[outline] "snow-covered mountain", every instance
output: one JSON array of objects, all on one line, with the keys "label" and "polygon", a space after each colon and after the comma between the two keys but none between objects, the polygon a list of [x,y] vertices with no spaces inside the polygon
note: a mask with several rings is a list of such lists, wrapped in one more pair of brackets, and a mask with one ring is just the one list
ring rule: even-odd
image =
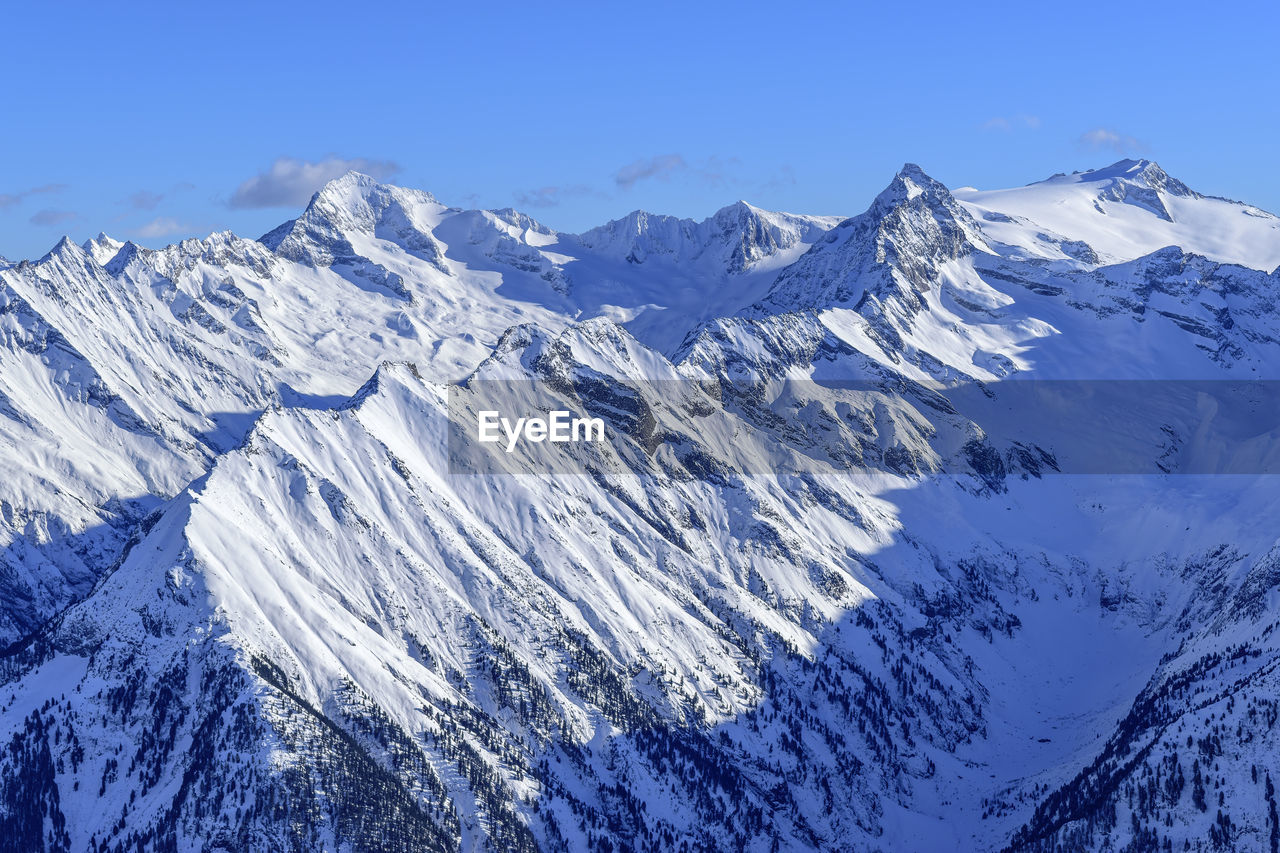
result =
[{"label": "snow-covered mountain", "polygon": [[1170,245],[1221,263],[1233,263],[1264,271],[1273,271],[1280,263],[1280,250],[1277,246],[1280,218],[1250,205],[1221,198],[1203,196],[1165,173],[1156,163],[1146,160],[1123,160],[1103,169],[1057,175],[1025,187],[984,192],[968,188],[956,192],[956,197],[982,224],[992,239],[1022,250],[1030,257],[1058,258],[1089,247],[1104,262],[1130,261]]},{"label": "snow-covered mountain", "polygon": [[[1280,494],[1271,477],[1178,475],[1205,461],[1266,462],[1272,442],[1222,394],[1195,386],[1180,410],[1123,382],[1208,380],[1262,394],[1280,370],[1280,220],[1248,206],[1200,195],[1148,162],[1125,162],[1012,190],[954,192],[908,164],[862,214],[843,219],[772,213],[739,201],[701,222],[638,212],[580,235],[562,234],[514,210],[469,211],[353,173],[328,184],[299,216],[255,242],[225,233],[154,250],[100,236],[0,270],[0,639],[0,850],[846,850],[1267,849],[1280,835],[1275,799],[1280,534],[1271,522]],[[469,469],[450,433],[497,391],[603,417],[613,439],[574,456],[551,445]],[[1120,407],[1101,395],[1070,414],[1168,474],[1080,473],[1070,450],[1052,442],[1053,409],[995,427],[957,401],[974,397],[995,412],[1024,381],[1088,380],[1122,390]]]}]

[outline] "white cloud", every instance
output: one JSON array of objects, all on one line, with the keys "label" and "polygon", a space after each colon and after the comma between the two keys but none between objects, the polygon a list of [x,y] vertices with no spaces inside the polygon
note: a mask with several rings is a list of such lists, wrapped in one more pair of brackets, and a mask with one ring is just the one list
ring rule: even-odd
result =
[{"label": "white cloud", "polygon": [[759,185],[761,190],[767,192],[773,191],[796,185],[797,181],[794,169],[788,165],[782,165],[774,175]]},{"label": "white cloud", "polygon": [[557,206],[568,198],[592,195],[602,195],[586,185],[579,184],[567,186],[548,186],[526,191],[517,191],[514,195],[517,206],[521,208],[547,208]]},{"label": "white cloud", "polygon": [[517,191],[514,195],[516,203],[519,207],[538,208],[554,207],[561,203],[561,187],[548,186],[532,190],[524,191]]},{"label": "white cloud", "polygon": [[1041,121],[1038,116],[1022,114],[1010,117],[998,116],[988,120],[982,125],[983,129],[1007,132],[1020,128],[1034,130],[1039,129]]},{"label": "white cloud", "polygon": [[33,224],[40,226],[54,226],[62,224],[77,218],[78,214],[72,211],[51,209],[43,209],[31,216],[29,221]]},{"label": "white cloud", "polygon": [[672,173],[687,168],[684,158],[678,154],[667,154],[638,160],[623,166],[615,174],[615,180],[618,186],[624,189],[630,189],[639,181],[655,178],[664,179],[669,178]]},{"label": "white cloud", "polygon": [[362,172],[380,180],[388,178],[399,172],[401,168],[393,162],[355,158],[348,159],[331,156],[315,163],[289,157],[282,157],[275,160],[267,170],[241,183],[228,203],[234,208],[300,207],[308,203],[312,195],[328,182],[350,171]]},{"label": "white cloud", "polygon": [[31,196],[40,194],[57,193],[67,188],[64,184],[47,184],[12,193],[0,193],[0,210],[20,204]]},{"label": "white cloud", "polygon": [[1122,134],[1110,128],[1099,127],[1086,132],[1080,136],[1078,142],[1093,149],[1109,148],[1121,154],[1145,149],[1145,145],[1134,137]]},{"label": "white cloud", "polygon": [[132,207],[137,210],[154,210],[165,197],[163,194],[151,192],[146,190],[140,190],[130,196],[129,202]]},{"label": "white cloud", "polygon": [[163,237],[179,232],[190,231],[191,229],[172,218],[166,217],[158,217],[135,229],[136,236],[145,239],[151,239]]}]

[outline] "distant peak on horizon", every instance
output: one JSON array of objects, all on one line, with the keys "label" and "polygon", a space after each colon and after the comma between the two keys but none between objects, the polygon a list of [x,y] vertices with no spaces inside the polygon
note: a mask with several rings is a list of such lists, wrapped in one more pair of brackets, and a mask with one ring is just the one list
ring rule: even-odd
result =
[{"label": "distant peak on horizon", "polygon": [[341,175],[328,181],[315,192],[304,211],[309,211],[327,200],[335,203],[358,198],[367,201],[380,192],[400,193],[412,195],[420,200],[439,203],[437,198],[431,193],[425,190],[412,188],[381,180],[357,170],[349,170]]},{"label": "distant peak on horizon", "polygon": [[1084,170],[1083,174],[1089,174],[1108,177],[1137,175],[1144,172],[1150,168],[1163,171],[1155,161],[1144,158],[1124,158],[1102,168]]},{"label": "distant peak on horizon", "polygon": [[1107,183],[1123,182],[1158,190],[1165,189],[1177,194],[1190,194],[1194,193],[1185,184],[1170,175],[1156,161],[1145,158],[1124,158],[1106,166],[1068,173],[1058,173],[1040,181],[1033,182],[1027,186],[1046,183]]},{"label": "distant peak on horizon", "polygon": [[[949,198],[965,199],[1030,190],[1038,187],[1047,192],[1067,191],[1068,186],[1106,199],[1138,201],[1162,219],[1171,215],[1155,197],[1145,198],[1144,193],[1199,199],[1203,196],[1167,173],[1154,159],[1144,158],[1123,158],[1104,166],[1057,174],[1025,185],[984,190],[968,185],[951,189],[914,162],[905,162],[878,194],[871,199],[871,207],[894,206],[917,198],[940,203]],[[377,219],[387,207],[417,207],[425,203],[456,211],[473,211],[470,207],[449,205],[430,192],[402,185],[353,169],[325,182],[297,215],[258,239],[279,236],[281,229],[302,220],[324,222],[338,231]],[[689,226],[781,220],[814,224],[827,220],[844,220],[855,213],[846,212],[833,216],[766,208],[741,198],[722,206],[703,218],[658,213],[641,208],[580,232],[562,231],[543,225],[541,220],[513,206],[473,209],[505,217],[514,214],[551,232],[580,237],[619,227],[644,230],[667,222],[666,228],[683,221]],[[102,262],[116,254],[125,243],[100,232],[94,237],[76,243],[76,248]],[[60,239],[44,257],[71,252],[71,239]],[[849,212],[863,209],[857,199],[849,199]],[[1265,215],[1265,211],[1243,202],[1236,203]],[[10,266],[22,261],[6,261]]]},{"label": "distant peak on horizon", "polygon": [[1188,198],[1200,198],[1200,194],[1169,174],[1154,160],[1125,158],[1102,168],[1087,170],[1066,175],[1058,175],[1038,183],[1099,184],[1099,192],[1105,197],[1120,200],[1125,194],[1125,186],[1137,191],[1146,191]]}]

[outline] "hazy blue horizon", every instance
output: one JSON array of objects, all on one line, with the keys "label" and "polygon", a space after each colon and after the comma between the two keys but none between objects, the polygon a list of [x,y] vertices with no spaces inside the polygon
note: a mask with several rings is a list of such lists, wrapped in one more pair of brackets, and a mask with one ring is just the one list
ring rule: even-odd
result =
[{"label": "hazy blue horizon", "polygon": [[1087,2],[1047,23],[1045,11],[990,4],[981,15],[944,3],[921,3],[908,10],[803,7],[785,12],[761,5],[651,3],[640,13],[609,7],[584,12],[564,4],[490,5],[482,16],[395,2],[354,14],[341,4],[224,5],[218,13],[143,2],[124,15],[95,7],[10,10],[5,55],[6,156],[0,159],[0,254],[12,260],[42,256],[65,233],[79,242],[100,232],[154,246],[226,228],[253,238],[296,215],[323,180],[351,166],[402,185],[429,190],[445,203],[470,207],[517,207],[556,229],[577,232],[638,209],[701,219],[739,197],[764,208],[819,214],[858,214],[908,160],[950,187],[1007,188],[1132,157],[1149,157],[1194,189],[1280,212],[1273,44],[1277,11],[1257,3],[1197,12],[1141,4],[1118,16],[1113,7]]}]

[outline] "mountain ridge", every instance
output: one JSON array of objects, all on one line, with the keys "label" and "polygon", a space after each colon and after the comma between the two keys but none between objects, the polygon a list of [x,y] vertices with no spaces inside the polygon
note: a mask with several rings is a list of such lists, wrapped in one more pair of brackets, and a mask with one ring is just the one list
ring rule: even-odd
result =
[{"label": "mountain ridge", "polygon": [[[0,271],[0,461],[16,474],[0,484],[0,744],[0,850],[230,849],[533,850],[1021,849],[1264,844],[1272,823],[1264,757],[1275,754],[1276,536],[1270,524],[1280,493],[1264,478],[1070,476],[1025,435],[984,430],[933,388],[979,387],[998,402],[1009,379],[1274,379],[1280,346],[1273,301],[1280,274],[1249,265],[1270,250],[1227,209],[1142,161],[1121,161],[1098,178],[1139,182],[1106,199],[1072,179],[1050,184],[1082,217],[1047,225],[1031,218],[1044,181],[1006,196],[949,190],[910,163],[854,218],[797,217],[735,203],[700,221],[636,214],[582,235],[561,234],[514,210],[467,211],[355,174],[328,184],[299,216],[253,242],[225,232],[155,250],[100,237]],[[502,454],[489,472],[455,469],[450,432],[496,385],[604,418],[614,439],[548,472],[533,454]],[[1149,427],[1151,452],[1173,461],[1195,436],[1175,411]],[[1124,242],[1089,243],[1096,221],[1129,226]],[[1176,229],[1222,216],[1218,230]]]},{"label": "mountain ridge", "polygon": [[[1249,203],[1197,192],[1167,173],[1155,161],[1144,159],[1122,159],[1106,166],[1069,173],[1061,173],[1008,190],[980,190],[967,186],[957,192],[1009,192],[1055,182],[1076,180],[1105,181],[1109,184],[1129,184],[1189,198],[1218,200],[1249,208],[1274,218],[1273,214]],[[315,193],[308,205],[308,210],[320,200],[321,205],[334,211],[334,201],[345,194],[349,197],[352,187],[393,189],[426,203],[441,204],[429,191],[399,187],[353,170],[330,181]],[[741,199],[724,206],[701,220],[664,214],[638,209],[623,217],[579,233],[559,232],[579,237],[638,216],[685,223],[704,224],[731,211],[745,209],[767,215],[841,221],[846,218],[771,211]],[[82,248],[89,252],[91,244],[101,244],[118,249],[119,241],[100,231],[97,236],[84,241]],[[898,174],[915,173],[933,181],[918,165],[908,162]],[[294,221],[290,219],[258,240],[265,240]],[[512,208],[491,208],[492,213],[517,212]],[[66,234],[58,242],[73,239]]]}]

